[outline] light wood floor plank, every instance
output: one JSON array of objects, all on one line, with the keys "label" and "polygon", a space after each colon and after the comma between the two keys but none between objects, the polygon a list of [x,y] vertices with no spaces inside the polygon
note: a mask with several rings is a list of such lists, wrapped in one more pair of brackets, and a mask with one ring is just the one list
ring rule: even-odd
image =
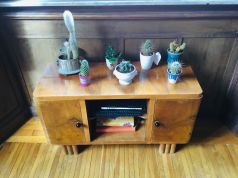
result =
[{"label": "light wood floor plank", "polygon": [[116,178],[120,177],[125,178],[146,178],[161,177],[184,178],[188,177],[205,178],[238,178],[238,162],[237,158],[238,154],[238,145],[187,145],[176,153],[170,155],[160,154],[158,145],[113,145],[95,146],[89,147],[81,152],[79,155],[65,155],[61,147],[56,146],[52,146],[48,144],[34,144],[12,143],[6,143],[4,147],[0,151],[0,178],[17,177],[25,178],[30,177],[55,177],[59,178],[64,177],[89,177]]},{"label": "light wood floor plank", "polygon": [[21,171],[20,177],[22,178],[26,178],[29,177],[30,172],[29,168],[32,168],[37,157],[37,155],[41,145],[39,144],[28,144],[28,147],[30,147],[30,149],[28,153],[28,154],[27,158],[23,161],[25,162],[23,167]]}]

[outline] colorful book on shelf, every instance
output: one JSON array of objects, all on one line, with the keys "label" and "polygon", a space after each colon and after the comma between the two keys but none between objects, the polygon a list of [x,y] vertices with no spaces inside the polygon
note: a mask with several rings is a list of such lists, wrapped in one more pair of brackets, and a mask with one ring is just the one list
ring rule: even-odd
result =
[{"label": "colorful book on shelf", "polygon": [[135,127],[129,126],[97,126],[96,128],[96,132],[101,133],[116,132],[133,132],[135,131]]},{"label": "colorful book on shelf", "polygon": [[117,117],[115,118],[98,118],[97,121],[97,126],[129,126],[133,127],[135,125],[134,118],[135,117]]}]

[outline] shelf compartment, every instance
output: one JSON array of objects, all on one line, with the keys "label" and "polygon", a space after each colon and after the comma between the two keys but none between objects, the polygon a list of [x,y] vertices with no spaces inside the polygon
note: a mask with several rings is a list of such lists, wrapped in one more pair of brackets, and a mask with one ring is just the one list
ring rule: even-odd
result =
[{"label": "shelf compartment", "polygon": [[145,123],[141,125],[140,126],[135,132],[121,132],[103,133],[94,133],[94,136],[91,141],[91,144],[131,144],[129,143],[133,144],[138,143],[136,144],[145,143],[145,133],[146,127]]}]

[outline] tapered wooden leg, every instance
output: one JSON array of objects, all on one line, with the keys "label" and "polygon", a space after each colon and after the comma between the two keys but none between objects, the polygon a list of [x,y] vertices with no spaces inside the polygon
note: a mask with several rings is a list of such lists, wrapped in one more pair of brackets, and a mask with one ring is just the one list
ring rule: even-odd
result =
[{"label": "tapered wooden leg", "polygon": [[63,147],[65,154],[78,154],[78,147],[75,145],[63,145]]},{"label": "tapered wooden leg", "polygon": [[78,154],[79,153],[77,145],[74,145],[72,146],[74,154]]},{"label": "tapered wooden leg", "polygon": [[159,149],[159,153],[163,154],[165,151],[165,144],[160,144]]},{"label": "tapered wooden leg", "polygon": [[175,153],[176,148],[176,144],[171,144],[170,153],[171,154]]},{"label": "tapered wooden leg", "polygon": [[65,154],[68,154],[67,147],[68,146],[64,145],[62,146]]},{"label": "tapered wooden leg", "polygon": [[162,153],[169,154],[175,153],[176,148],[176,144],[160,144],[159,149],[159,153],[164,154]]},{"label": "tapered wooden leg", "polygon": [[170,144],[166,144],[165,151],[165,152],[167,155],[170,151]]}]

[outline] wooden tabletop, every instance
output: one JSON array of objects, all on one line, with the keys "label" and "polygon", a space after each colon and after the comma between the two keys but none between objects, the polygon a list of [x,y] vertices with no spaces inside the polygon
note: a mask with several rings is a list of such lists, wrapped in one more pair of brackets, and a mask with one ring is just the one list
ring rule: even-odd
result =
[{"label": "wooden tabletop", "polygon": [[128,98],[145,99],[153,98],[162,99],[173,99],[182,98],[186,99],[195,98],[200,98],[202,95],[202,90],[190,66],[184,67],[183,70],[183,74],[177,84],[170,84],[167,79],[167,66],[163,66],[159,65],[146,72],[142,71],[139,63],[134,63],[138,71],[138,75],[134,78],[132,83],[128,86],[124,86],[120,85],[118,80],[112,73],[112,71],[108,70],[105,63],[90,63],[90,72],[91,82],[89,86],[85,87],[80,86],[79,78],[78,75],[65,76],[58,74],[56,65],[52,64],[48,65],[41,79],[37,85],[34,91],[33,95],[36,100],[45,100],[68,99],[80,98],[81,99],[130,99]]}]

